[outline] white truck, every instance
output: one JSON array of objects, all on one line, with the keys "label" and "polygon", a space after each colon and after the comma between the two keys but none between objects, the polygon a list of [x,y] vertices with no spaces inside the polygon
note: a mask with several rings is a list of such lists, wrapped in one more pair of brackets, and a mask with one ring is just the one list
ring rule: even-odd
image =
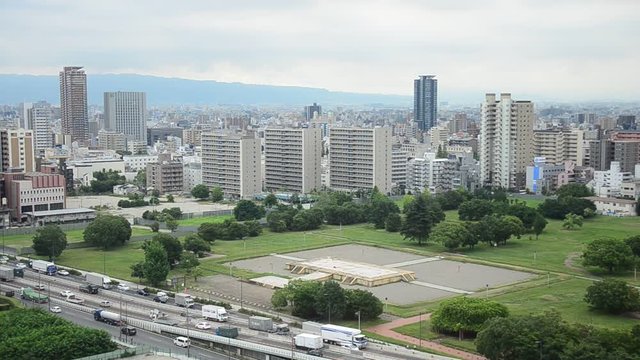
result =
[{"label": "white truck", "polygon": [[307,350],[310,354],[319,355],[319,353],[323,347],[323,340],[321,336],[310,334],[302,333],[294,337],[294,343],[297,349]]},{"label": "white truck", "polygon": [[329,324],[321,325],[321,336],[324,341],[331,344],[337,344],[341,345],[347,343],[352,344],[358,347],[358,349],[363,349],[367,347],[368,341],[365,335],[363,335],[361,331],[357,329],[341,326]]},{"label": "white truck", "polygon": [[48,261],[42,260],[33,260],[31,263],[31,268],[37,272],[45,273],[48,275],[55,275],[57,272],[57,266],[53,263]]},{"label": "white truck", "polygon": [[208,320],[214,320],[218,322],[224,322],[228,321],[228,314],[225,308],[220,306],[210,305],[202,305],[202,317]]},{"label": "white truck", "polygon": [[96,285],[101,287],[104,289],[111,289],[112,287],[111,283],[111,279],[107,276],[100,274],[87,272],[85,275],[85,281],[88,283]]},{"label": "white truck", "polygon": [[85,302],[84,299],[80,298],[73,294],[66,296],[66,301],[70,303],[78,304],[82,304]]},{"label": "white truck", "polygon": [[0,269],[0,280],[5,281],[13,281],[15,276],[13,268],[12,268],[1,266]]},{"label": "white truck", "polygon": [[183,293],[176,293],[175,296],[175,303],[177,306],[190,308],[189,307],[194,307],[194,301],[193,297],[189,294]]}]

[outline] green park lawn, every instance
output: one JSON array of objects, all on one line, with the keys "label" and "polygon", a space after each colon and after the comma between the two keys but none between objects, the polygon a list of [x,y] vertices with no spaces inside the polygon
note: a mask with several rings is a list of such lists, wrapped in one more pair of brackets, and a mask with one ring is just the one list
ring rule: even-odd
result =
[{"label": "green park lawn", "polygon": [[216,216],[198,217],[194,218],[177,220],[180,226],[198,226],[203,223],[220,223],[227,219],[233,218],[233,215],[218,215]]},{"label": "green park lawn", "polygon": [[131,272],[130,265],[144,260],[144,253],[141,247],[143,242],[134,242],[112,250],[105,251],[94,248],[88,248],[72,249],[64,251],[61,256],[56,259],[57,264],[87,271],[103,273],[105,269],[107,274],[113,277],[122,279],[135,280],[130,277]]},{"label": "green park lawn", "polygon": [[[6,246],[19,247],[28,247],[32,245],[32,240],[35,233],[34,234],[14,235],[9,235],[4,237],[4,243]],[[64,232],[67,234],[67,243],[75,243],[84,241],[83,236],[84,229],[75,229]],[[132,237],[152,234],[150,229],[134,227],[132,229]]]}]

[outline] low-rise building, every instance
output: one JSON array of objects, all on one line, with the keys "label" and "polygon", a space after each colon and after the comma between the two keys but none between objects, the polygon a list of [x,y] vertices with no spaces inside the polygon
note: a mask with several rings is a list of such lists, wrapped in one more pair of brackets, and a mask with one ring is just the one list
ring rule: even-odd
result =
[{"label": "low-rise building", "polygon": [[593,201],[599,214],[610,216],[617,216],[621,217],[628,216],[637,216],[636,209],[637,202],[634,200],[625,199],[621,199],[606,197],[586,197],[586,199]]},{"label": "low-rise building", "polygon": [[177,194],[182,193],[184,188],[183,183],[183,165],[182,161],[171,159],[169,154],[162,154],[158,159],[158,161],[147,165],[146,173],[147,183],[147,188],[152,188],[159,191],[161,195],[170,193]]},{"label": "low-rise building", "polygon": [[136,172],[142,170],[146,170],[147,164],[158,161],[158,155],[126,155],[122,157],[125,164],[125,169]]},{"label": "low-rise building", "polygon": [[575,164],[571,161],[566,161],[561,164],[547,163],[546,158],[542,157],[535,157],[533,166],[527,166],[526,175],[526,189],[531,192],[536,194],[549,193],[553,192],[561,186],[574,181],[574,172]]},{"label": "low-rise building", "polygon": [[4,173],[4,193],[7,199],[7,206],[11,211],[11,217],[14,221],[23,222],[28,220],[26,213],[42,211],[65,209],[65,179],[63,175],[55,174],[55,168],[43,167],[43,170],[49,173],[39,172],[14,172]]}]

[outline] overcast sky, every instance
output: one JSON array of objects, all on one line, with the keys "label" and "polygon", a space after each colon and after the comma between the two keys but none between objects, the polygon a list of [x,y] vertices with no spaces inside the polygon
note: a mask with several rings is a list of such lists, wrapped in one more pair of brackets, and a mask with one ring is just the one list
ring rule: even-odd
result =
[{"label": "overcast sky", "polygon": [[158,0],[50,1],[0,0],[0,73],[45,74],[56,75],[63,65],[83,65],[89,73],[130,73],[248,83],[318,87],[332,90],[412,95],[412,78],[420,74],[434,74],[438,78],[442,100],[455,101],[456,94],[477,93],[480,102],[484,92],[512,92],[517,99],[524,96],[562,100],[640,100],[640,0],[562,0],[498,1],[488,0],[382,1],[228,0],[224,1]]}]

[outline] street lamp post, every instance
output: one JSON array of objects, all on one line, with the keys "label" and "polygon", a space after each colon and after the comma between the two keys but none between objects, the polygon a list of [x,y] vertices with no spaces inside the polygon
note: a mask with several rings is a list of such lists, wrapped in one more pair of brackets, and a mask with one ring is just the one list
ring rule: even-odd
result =
[{"label": "street lamp post", "polygon": [[186,306],[186,310],[187,328],[187,337],[188,341],[187,352],[187,357],[191,356],[190,355],[190,340],[189,329],[190,325],[189,318],[189,306]]},{"label": "street lamp post", "polygon": [[240,283],[240,303],[242,309],[243,307],[243,282],[242,277],[239,279]]},{"label": "street lamp post", "polygon": [[422,311],[419,316],[419,346],[421,349],[422,333]]},{"label": "street lamp post", "polygon": [[48,287],[48,308],[50,312],[51,310],[51,294],[50,290],[51,284],[51,280],[49,280]]},{"label": "street lamp post", "polygon": [[358,330],[361,330],[361,310],[359,310],[359,311],[355,313],[358,315]]}]

